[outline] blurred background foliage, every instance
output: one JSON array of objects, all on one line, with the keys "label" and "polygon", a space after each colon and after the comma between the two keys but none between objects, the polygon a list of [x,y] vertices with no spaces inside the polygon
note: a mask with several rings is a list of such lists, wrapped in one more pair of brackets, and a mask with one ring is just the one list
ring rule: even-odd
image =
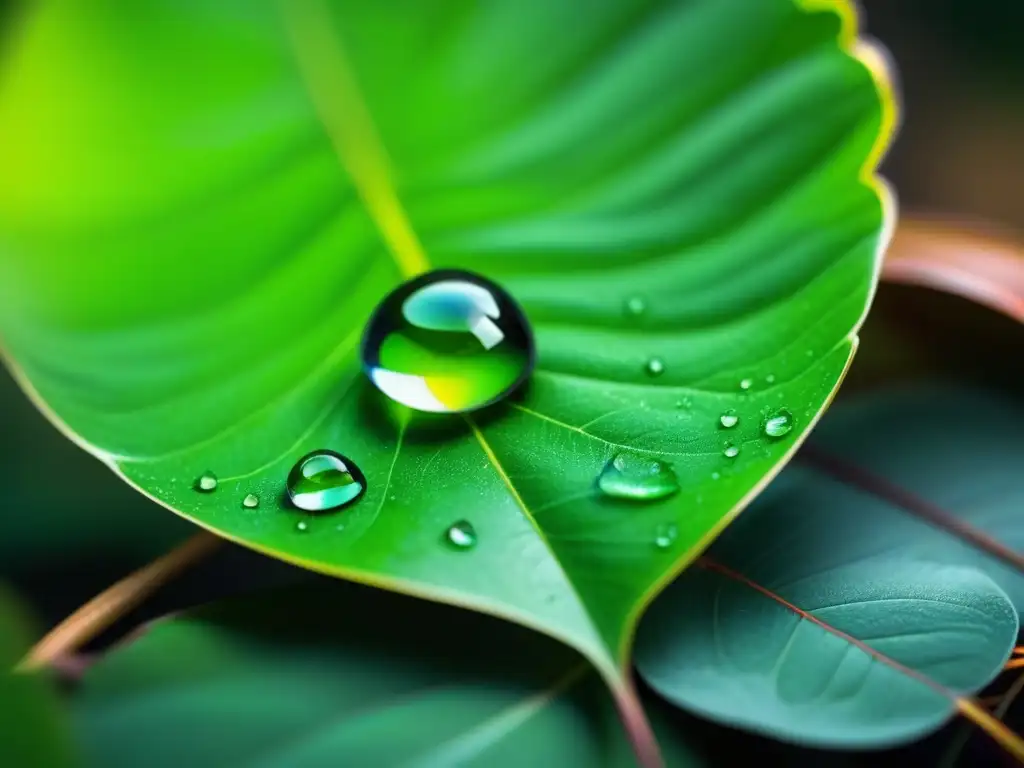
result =
[{"label": "blurred background foliage", "polygon": [[[1024,229],[1024,53],[1019,41],[1024,25],[1024,1],[1010,0],[862,0],[867,33],[886,45],[897,65],[904,108],[902,129],[881,171],[898,190],[902,217],[925,214],[1015,239]],[[29,607],[38,626],[50,627],[106,586],[187,538],[195,529],[122,484],[111,472],[63,437],[37,412],[4,370],[0,377],[0,577]],[[1024,354],[1024,329],[1014,321],[964,299],[919,288],[883,284],[862,337],[862,346],[840,398],[863,388],[883,386],[897,379],[937,379],[981,384],[1024,400],[1019,371]],[[317,580],[315,576],[232,546],[225,546],[212,558],[175,582],[93,642],[88,650],[102,647],[142,622],[197,603],[265,586]],[[677,714],[678,722],[704,746],[713,764],[727,764],[739,753],[791,765],[936,764],[961,723],[955,723],[919,744],[879,754],[841,756],[816,750],[800,750]],[[974,737],[963,755],[963,765],[997,765],[1008,759],[984,738]],[[1024,730],[1023,703],[1010,711],[1008,722],[1018,733]],[[1006,679],[993,685],[993,694],[1006,689]],[[0,24],[9,4],[0,1]]]}]

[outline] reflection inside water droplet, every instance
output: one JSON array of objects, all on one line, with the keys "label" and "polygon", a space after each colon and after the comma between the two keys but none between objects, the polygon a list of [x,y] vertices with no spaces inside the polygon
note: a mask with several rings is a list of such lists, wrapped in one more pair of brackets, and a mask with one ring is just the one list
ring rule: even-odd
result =
[{"label": "reflection inside water droplet", "polygon": [[201,492],[211,492],[217,488],[218,484],[218,480],[216,476],[213,472],[207,471],[198,478],[195,483],[195,489]]},{"label": "reflection inside water droplet", "polygon": [[619,453],[608,462],[598,477],[598,487],[601,492],[610,497],[636,500],[654,500],[666,498],[678,492],[679,488],[678,478],[669,464],[631,453]]},{"label": "reflection inside water droplet", "polygon": [[659,358],[655,357],[650,359],[645,366],[645,370],[648,375],[652,377],[660,376],[665,370],[664,362]]},{"label": "reflection inside water droplet", "polygon": [[655,545],[660,549],[668,549],[676,539],[678,535],[678,528],[676,524],[672,523],[663,523],[656,528],[655,539]]},{"label": "reflection inside water droplet", "polygon": [[416,410],[439,413],[469,412],[489,405],[509,395],[532,372],[535,354],[532,333],[523,312],[507,292],[483,277],[459,270],[437,270],[412,279],[388,295],[375,311],[362,338],[362,367],[376,387],[391,399]]},{"label": "reflection inside water droplet", "polygon": [[299,509],[311,512],[321,512],[340,508],[355,502],[366,491],[366,480],[359,468],[349,459],[340,454],[327,450],[319,450],[308,454],[297,462],[289,474],[287,481],[287,493],[292,504]]},{"label": "reflection inside water droplet", "polygon": [[790,433],[795,425],[795,421],[792,413],[788,410],[783,408],[776,411],[768,416],[765,421],[763,427],[764,434],[771,438],[780,438]]},{"label": "reflection inside water droplet", "polygon": [[457,549],[463,550],[473,548],[477,542],[477,535],[474,527],[468,520],[462,520],[455,523],[448,528],[446,533],[446,537],[449,544]]}]

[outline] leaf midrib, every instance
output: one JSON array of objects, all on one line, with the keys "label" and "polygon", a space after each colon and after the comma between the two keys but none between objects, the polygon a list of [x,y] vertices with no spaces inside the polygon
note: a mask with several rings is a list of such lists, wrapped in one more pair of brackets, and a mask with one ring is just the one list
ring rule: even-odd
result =
[{"label": "leaf midrib", "polygon": [[[370,218],[380,233],[402,277],[409,279],[429,270],[431,265],[396,192],[384,147],[380,140],[345,55],[342,43],[333,32],[332,19],[322,0],[309,0],[303,4],[282,1],[279,6],[295,52],[299,70],[322,126],[336,153],[340,164],[356,188]],[[621,672],[597,623],[538,523],[473,419],[465,414],[465,420],[489,462],[547,549],[588,621],[596,644],[589,638],[576,637],[581,650],[587,649],[592,660],[606,676],[618,678]],[[393,457],[392,470],[397,462],[399,448]]]}]

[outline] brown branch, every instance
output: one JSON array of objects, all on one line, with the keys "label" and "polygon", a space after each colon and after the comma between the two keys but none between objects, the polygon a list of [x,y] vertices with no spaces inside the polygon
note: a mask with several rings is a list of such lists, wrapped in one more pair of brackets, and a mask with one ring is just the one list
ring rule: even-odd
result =
[{"label": "brown branch", "polygon": [[18,671],[32,671],[72,652],[140,603],[163,584],[207,556],[221,540],[217,537],[205,531],[195,535],[178,547],[108,588],[78,609],[40,640],[18,666]]}]

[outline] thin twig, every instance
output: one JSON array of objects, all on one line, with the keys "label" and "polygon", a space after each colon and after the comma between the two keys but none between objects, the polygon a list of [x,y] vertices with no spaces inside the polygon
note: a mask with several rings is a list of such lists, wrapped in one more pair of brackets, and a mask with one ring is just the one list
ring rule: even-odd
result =
[{"label": "thin twig", "polygon": [[54,659],[71,653],[140,603],[153,592],[176,575],[205,558],[221,540],[217,537],[205,531],[195,535],[178,547],[113,585],[79,608],[39,641],[17,667],[18,671],[31,671],[51,663]]}]

